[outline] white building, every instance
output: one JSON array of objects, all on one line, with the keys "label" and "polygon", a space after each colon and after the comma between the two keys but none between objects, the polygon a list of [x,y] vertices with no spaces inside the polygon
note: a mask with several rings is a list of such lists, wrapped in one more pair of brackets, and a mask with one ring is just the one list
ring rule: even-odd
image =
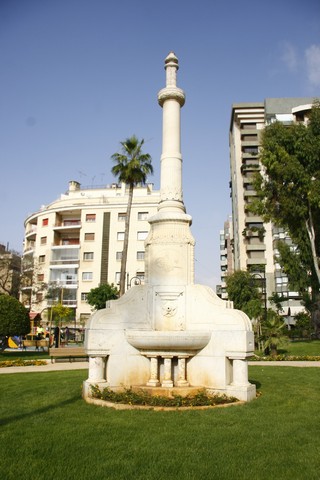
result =
[{"label": "white building", "polygon": [[228,299],[228,296],[226,288],[226,278],[228,274],[232,274],[234,271],[233,248],[233,238],[232,219],[230,216],[224,223],[224,229],[220,231],[220,276],[221,284],[217,285],[216,292],[220,298],[224,299],[224,300]]},{"label": "white building", "polygon": [[288,299],[284,306],[285,310],[290,308],[292,314],[301,309],[298,293],[289,290],[288,279],[282,271],[277,261],[278,254],[276,246],[278,238],[292,243],[290,238],[283,229],[277,228],[270,223],[265,223],[261,217],[254,215],[248,211],[248,206],[255,196],[252,180],[253,175],[260,170],[259,154],[260,134],[264,127],[273,121],[280,121],[289,125],[294,122],[305,122],[313,102],[313,98],[269,98],[263,102],[251,103],[239,103],[232,106],[229,140],[230,148],[230,162],[233,233],[233,248],[234,270],[250,270],[267,299],[274,291]]},{"label": "white building", "polygon": [[[21,300],[33,312],[44,312],[52,305],[59,302],[74,309],[76,323],[84,324],[92,310],[86,301],[87,292],[103,283],[119,284],[121,258],[123,246],[125,220],[128,197],[128,190],[124,184],[113,184],[104,188],[82,188],[78,182],[71,181],[67,192],[58,199],[25,219],[25,233],[23,259],[23,265],[25,282],[21,292]],[[144,261],[144,242],[149,230],[148,217],[156,213],[160,197],[158,191],[154,191],[152,184],[135,187],[131,212],[127,269],[127,289],[134,283],[143,283],[145,270]],[[55,292],[52,298],[46,298],[48,289]]]}]

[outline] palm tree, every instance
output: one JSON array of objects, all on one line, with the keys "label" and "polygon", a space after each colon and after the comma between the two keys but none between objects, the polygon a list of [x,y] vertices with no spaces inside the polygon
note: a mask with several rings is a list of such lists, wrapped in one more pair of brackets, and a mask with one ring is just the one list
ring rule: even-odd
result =
[{"label": "palm tree", "polygon": [[139,183],[146,184],[147,175],[153,173],[153,168],[151,162],[151,155],[142,153],[142,147],[144,143],[144,140],[139,141],[137,137],[134,135],[122,142],[120,142],[121,146],[121,153],[114,153],[110,158],[116,163],[112,168],[112,174],[116,176],[120,182],[122,182],[129,186],[129,192],[125,224],[125,232],[121,262],[120,284],[119,295],[123,295],[125,291],[125,284],[126,268],[129,236],[130,218],[134,187]]},{"label": "palm tree", "polygon": [[262,339],[264,342],[264,346],[266,350],[270,350],[271,356],[276,356],[278,352],[278,347],[285,346],[288,341],[288,337],[284,335],[283,330],[285,326],[283,320],[279,314],[273,310],[269,309],[267,315],[267,317],[262,324]]}]

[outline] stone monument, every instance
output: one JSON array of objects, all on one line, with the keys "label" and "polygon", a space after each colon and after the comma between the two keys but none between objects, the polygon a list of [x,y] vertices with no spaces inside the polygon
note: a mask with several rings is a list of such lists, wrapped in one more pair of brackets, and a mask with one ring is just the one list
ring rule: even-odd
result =
[{"label": "stone monument", "polygon": [[165,60],[166,86],[158,93],[158,101],[163,110],[163,141],[162,145],[160,199],[157,214],[149,218],[150,230],[145,243],[145,259],[146,271],[145,284],[133,287],[117,300],[107,302],[106,308],[95,312],[89,320],[86,330],[85,347],[89,357],[89,375],[83,386],[83,394],[86,399],[90,394],[90,384],[113,388],[137,386],[146,388],[157,393],[168,394],[173,391],[187,391],[191,388],[205,388],[208,393],[218,393],[234,396],[247,402],[255,397],[255,386],[248,382],[247,358],[253,354],[254,340],[250,320],[243,312],[233,309],[230,303],[222,300],[208,287],[194,284],[194,240],[190,230],[191,216],[186,214],[182,190],[182,158],[180,144],[180,111],[185,102],[185,94],[177,85],[178,59],[172,51]]}]

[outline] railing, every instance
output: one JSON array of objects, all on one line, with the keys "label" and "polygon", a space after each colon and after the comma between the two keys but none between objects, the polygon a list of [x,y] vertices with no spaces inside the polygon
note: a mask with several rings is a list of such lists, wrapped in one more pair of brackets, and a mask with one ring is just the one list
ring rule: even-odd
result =
[{"label": "railing", "polygon": [[25,248],[23,253],[24,255],[29,253],[33,252],[35,247],[34,248],[34,244],[33,246],[29,246]]},{"label": "railing", "polygon": [[49,263],[52,265],[57,265],[74,264],[78,264],[79,262],[79,258],[77,259],[71,259],[57,260],[53,260]]},{"label": "railing", "polygon": [[71,246],[75,246],[80,245],[80,239],[79,241],[78,239],[76,244],[75,241],[70,241],[70,242],[66,240],[63,240],[64,243],[61,243],[61,240],[60,243],[53,243],[52,246],[55,247],[60,247]]},{"label": "railing", "polygon": [[[64,306],[77,307],[77,300],[75,299],[62,299],[62,305]],[[51,306],[53,307],[59,303],[61,303],[56,299],[49,299],[47,300],[47,304],[50,308]]]},{"label": "railing", "polygon": [[80,220],[75,222],[68,221],[60,223],[55,224],[54,227],[55,228],[68,228],[77,227],[81,227],[81,222]]},{"label": "railing", "polygon": [[37,230],[36,226],[35,228],[32,228],[25,232],[27,233],[24,235],[28,236],[32,234],[36,234]]}]

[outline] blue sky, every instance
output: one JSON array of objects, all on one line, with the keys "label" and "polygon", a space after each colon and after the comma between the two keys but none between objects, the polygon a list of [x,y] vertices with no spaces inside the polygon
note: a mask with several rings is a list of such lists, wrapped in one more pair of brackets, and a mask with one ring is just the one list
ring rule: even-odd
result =
[{"label": "blue sky", "polygon": [[0,243],[9,244],[10,248],[21,251],[25,217],[57,198],[67,190],[69,180],[78,180],[84,186],[112,183],[110,156],[119,149],[119,142],[132,134],[145,139],[145,151],[152,155],[155,173],[151,179],[158,189],[161,148],[162,111],[157,102],[157,93],[165,84],[164,59],[172,49],[179,59],[178,85],[186,91],[186,103],[182,110],[182,140],[184,200],[189,214],[193,217],[192,231],[196,241],[196,281],[214,287],[219,281],[219,231],[231,211],[229,192],[229,156],[228,135],[232,103],[261,101],[269,97],[320,97],[320,2],[316,0],[223,1],[209,0],[187,1],[117,0],[0,0],[0,206],[1,220]]}]

